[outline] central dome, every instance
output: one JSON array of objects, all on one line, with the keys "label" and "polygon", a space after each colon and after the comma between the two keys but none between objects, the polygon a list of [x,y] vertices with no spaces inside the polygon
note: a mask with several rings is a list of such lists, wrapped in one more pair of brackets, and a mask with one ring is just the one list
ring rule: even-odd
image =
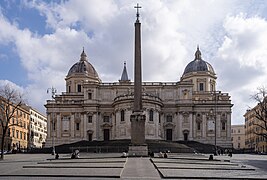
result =
[{"label": "central dome", "polygon": [[215,72],[212,66],[207,62],[203,60],[202,61],[201,55],[201,53],[198,46],[196,53],[195,54],[195,59],[188,64],[185,69],[183,75],[194,72],[209,72],[215,75]]},{"label": "central dome", "polygon": [[67,77],[74,75],[77,75],[82,74],[94,79],[99,79],[98,75],[96,71],[92,65],[87,61],[87,56],[84,51],[84,49],[81,55],[80,61],[74,64],[70,69],[68,73]]}]

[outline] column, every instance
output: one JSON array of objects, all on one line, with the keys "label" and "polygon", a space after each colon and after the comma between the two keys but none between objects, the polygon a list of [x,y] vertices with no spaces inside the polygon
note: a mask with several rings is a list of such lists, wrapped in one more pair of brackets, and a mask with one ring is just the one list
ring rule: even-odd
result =
[{"label": "column", "polygon": [[196,136],[196,114],[194,113],[192,113],[192,137],[193,139],[191,140],[194,140]]},{"label": "column", "polygon": [[226,131],[227,130],[226,132],[227,140],[228,138],[231,139],[231,112],[229,113],[227,113],[227,124],[226,129],[227,127]]},{"label": "column", "polygon": [[207,120],[206,122],[207,118],[206,114],[203,115],[202,124],[202,138],[205,139],[206,139],[206,134],[207,126],[206,128]]},{"label": "column", "polygon": [[75,133],[74,124],[74,113],[72,113],[71,116],[71,121],[70,128],[71,134],[71,138],[74,138],[74,131]]},{"label": "column", "polygon": [[100,140],[99,132],[100,130],[99,122],[100,120],[100,112],[96,112],[96,139],[99,140]]},{"label": "column", "polygon": [[218,140],[220,139],[221,135],[221,116],[217,114],[217,119],[216,117],[217,123],[217,130],[216,128],[217,132],[217,136]]},{"label": "column", "polygon": [[183,117],[181,113],[178,114],[179,120],[178,119],[179,129],[179,140],[183,140],[183,134],[182,121]]},{"label": "column", "polygon": [[83,139],[84,137],[84,128],[85,130],[84,123],[84,116],[82,112],[80,115],[81,119],[80,124],[80,138]]},{"label": "column", "polygon": [[48,113],[47,116],[47,138],[51,138],[51,113]]},{"label": "column", "polygon": [[192,140],[193,136],[193,125],[192,118],[193,120],[192,113],[190,113],[188,119],[189,117],[190,129],[189,136],[189,140]]},{"label": "column", "polygon": [[88,126],[87,118],[87,113],[84,113],[83,118],[83,127],[82,125],[83,129],[83,135],[82,135],[84,140],[87,140],[87,124]]},{"label": "column", "polygon": [[60,114],[59,113],[55,113],[56,117],[57,128],[56,129],[56,136],[57,138],[61,138],[61,121]]}]

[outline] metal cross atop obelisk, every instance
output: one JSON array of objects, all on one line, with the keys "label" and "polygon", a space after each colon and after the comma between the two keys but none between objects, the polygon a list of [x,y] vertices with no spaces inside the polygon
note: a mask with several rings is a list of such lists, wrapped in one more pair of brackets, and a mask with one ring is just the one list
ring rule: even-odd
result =
[{"label": "metal cross atop obelisk", "polygon": [[135,26],[135,42],[134,71],[134,105],[133,112],[130,118],[131,122],[131,144],[129,147],[129,156],[147,156],[148,154],[148,149],[146,144],[145,143],[145,121],[146,117],[143,112],[142,109],[142,78],[141,57],[141,24],[139,21],[139,8],[142,8],[137,4],[134,8],[138,9],[137,10]]},{"label": "metal cross atop obelisk", "polygon": [[139,22],[139,16],[140,16],[139,12],[139,8],[143,8],[141,6],[140,7],[138,3],[136,4],[138,5],[133,7],[137,9],[137,15],[136,13],[137,20],[135,20]]}]

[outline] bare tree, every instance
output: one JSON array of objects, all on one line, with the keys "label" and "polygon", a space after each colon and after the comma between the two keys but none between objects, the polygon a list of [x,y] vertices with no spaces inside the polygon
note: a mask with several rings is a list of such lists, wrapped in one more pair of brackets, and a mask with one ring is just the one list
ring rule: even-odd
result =
[{"label": "bare tree", "polygon": [[16,112],[21,106],[23,101],[22,98],[22,96],[18,91],[7,84],[7,85],[4,86],[0,88],[0,122],[1,150],[1,156],[0,160],[3,160],[4,158],[4,148],[6,137],[9,131],[11,131],[8,129],[12,126],[17,126],[20,124],[15,124],[15,122],[12,122],[11,124],[11,119],[15,117],[16,115],[15,111]]},{"label": "bare tree", "polygon": [[253,99],[258,103],[257,106],[252,109],[255,115],[256,121],[255,120],[253,124],[256,128],[254,130],[254,134],[255,134],[264,138],[267,143],[267,89],[264,87],[260,87],[262,88],[258,88],[258,92],[256,94],[252,95],[252,99]]}]

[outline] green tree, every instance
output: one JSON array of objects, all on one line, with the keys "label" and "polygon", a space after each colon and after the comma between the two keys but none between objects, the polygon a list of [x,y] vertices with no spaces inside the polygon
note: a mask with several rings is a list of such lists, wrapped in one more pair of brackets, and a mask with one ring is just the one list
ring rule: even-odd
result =
[{"label": "green tree", "polygon": [[14,118],[15,118],[16,113],[15,113],[21,106],[23,102],[21,93],[19,93],[19,91],[13,88],[9,85],[8,84],[0,88],[0,125],[1,149],[1,156],[0,160],[3,160],[4,158],[4,148],[6,137],[11,126],[19,126],[19,124],[11,123],[11,119]]}]

